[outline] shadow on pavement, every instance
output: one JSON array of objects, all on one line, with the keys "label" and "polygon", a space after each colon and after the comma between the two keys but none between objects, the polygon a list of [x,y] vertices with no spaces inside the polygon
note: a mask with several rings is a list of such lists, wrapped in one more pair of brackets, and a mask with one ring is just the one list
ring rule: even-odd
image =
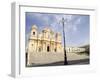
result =
[{"label": "shadow on pavement", "polygon": [[[64,65],[64,61],[59,61],[61,62],[57,62],[46,64],[34,64],[34,63],[31,65],[26,67],[35,67],[48,66],[60,66]],[[89,59],[82,59],[78,60],[74,60],[68,61],[68,65],[78,65],[89,64],[90,63]]]}]

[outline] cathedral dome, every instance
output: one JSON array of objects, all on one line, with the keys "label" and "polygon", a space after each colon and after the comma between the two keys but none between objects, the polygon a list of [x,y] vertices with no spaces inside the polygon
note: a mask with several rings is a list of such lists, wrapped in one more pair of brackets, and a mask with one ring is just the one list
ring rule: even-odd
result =
[{"label": "cathedral dome", "polygon": [[42,30],[45,31],[50,32],[52,30],[48,27],[46,27]]},{"label": "cathedral dome", "polygon": [[37,27],[38,26],[34,25],[33,24],[32,29],[37,29]]}]

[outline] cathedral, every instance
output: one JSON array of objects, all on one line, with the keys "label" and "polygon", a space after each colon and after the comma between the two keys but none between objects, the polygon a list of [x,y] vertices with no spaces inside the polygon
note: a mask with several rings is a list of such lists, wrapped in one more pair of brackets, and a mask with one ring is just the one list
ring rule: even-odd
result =
[{"label": "cathedral", "polygon": [[[55,32],[49,27],[42,28],[41,30],[38,29],[40,28],[35,25],[34,24],[31,28],[30,33],[30,37],[29,35],[28,42],[26,52],[26,66],[30,66],[43,64],[47,64],[61,61],[64,61],[64,49],[62,43],[62,37],[61,33],[57,32]],[[83,52],[85,51],[85,48],[71,47],[66,47],[66,52],[68,53],[72,53]],[[70,54],[66,54],[68,55]]]},{"label": "cathedral", "polygon": [[39,30],[37,26],[35,25],[33,25],[30,32],[30,36],[28,40],[28,50],[27,48],[28,52],[62,52],[62,48],[63,50],[62,45],[62,37],[61,33],[57,32],[54,32],[51,28],[47,27],[46,27],[40,31]]}]

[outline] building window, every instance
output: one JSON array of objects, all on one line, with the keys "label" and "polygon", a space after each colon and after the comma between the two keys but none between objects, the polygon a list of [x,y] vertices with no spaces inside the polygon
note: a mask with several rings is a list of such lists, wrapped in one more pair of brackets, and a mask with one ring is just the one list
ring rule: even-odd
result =
[{"label": "building window", "polygon": [[39,52],[41,52],[41,48],[39,48]]},{"label": "building window", "polygon": [[34,45],[32,44],[31,44],[32,46]]},{"label": "building window", "polygon": [[48,45],[47,47],[47,52],[49,52],[50,51],[50,47]]},{"label": "building window", "polygon": [[33,35],[35,35],[35,32],[33,32]]},{"label": "building window", "polygon": [[55,51],[56,53],[56,48]]}]

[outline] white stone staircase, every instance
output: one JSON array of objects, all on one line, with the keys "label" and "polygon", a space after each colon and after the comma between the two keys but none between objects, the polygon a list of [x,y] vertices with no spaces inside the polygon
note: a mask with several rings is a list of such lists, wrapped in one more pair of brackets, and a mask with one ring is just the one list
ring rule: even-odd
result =
[{"label": "white stone staircase", "polygon": [[[29,58],[30,63],[37,64],[47,64],[57,62],[64,61],[64,53],[49,53],[51,52],[45,53],[39,52],[37,53],[30,53],[31,55],[30,56],[30,60]],[[68,61],[75,60],[88,59],[89,59],[89,56],[85,55],[79,55],[75,53],[67,53],[67,57]]]}]

